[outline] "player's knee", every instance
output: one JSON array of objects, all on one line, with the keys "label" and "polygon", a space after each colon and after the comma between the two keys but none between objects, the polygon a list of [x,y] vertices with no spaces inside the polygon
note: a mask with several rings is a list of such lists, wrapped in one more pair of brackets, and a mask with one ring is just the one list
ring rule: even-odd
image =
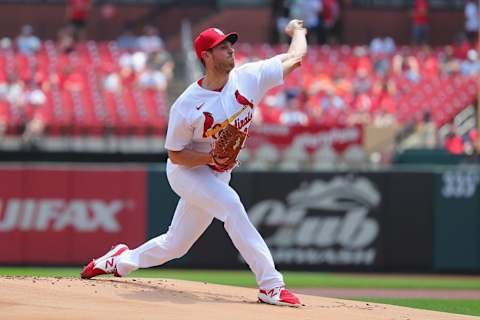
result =
[{"label": "player's knee", "polygon": [[225,226],[228,230],[229,226],[234,226],[242,223],[246,220],[248,220],[248,216],[242,204],[234,210],[227,212],[224,223],[225,223]]},{"label": "player's knee", "polygon": [[169,228],[169,230],[164,239],[163,248],[164,254],[168,256],[168,260],[179,258],[185,255],[188,251],[190,247],[190,243],[184,243],[175,238],[173,235],[175,231],[171,228]]},{"label": "player's knee", "polygon": [[176,252],[176,256],[173,258],[177,259],[182,257],[187,254],[189,248],[181,248]]},{"label": "player's knee", "polygon": [[190,247],[184,244],[176,244],[171,247],[171,250],[169,250],[171,254],[171,259],[175,259],[183,257],[188,251]]},{"label": "player's knee", "polygon": [[235,196],[228,197],[224,199],[222,201],[228,212],[236,212],[240,213],[243,212],[244,208],[238,196],[235,195]]}]

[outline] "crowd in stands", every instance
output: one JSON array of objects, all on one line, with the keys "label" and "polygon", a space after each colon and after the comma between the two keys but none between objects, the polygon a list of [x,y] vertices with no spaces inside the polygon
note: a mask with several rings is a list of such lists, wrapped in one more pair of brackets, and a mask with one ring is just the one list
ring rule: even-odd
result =
[{"label": "crowd in stands", "polygon": [[[479,89],[477,82],[480,75],[480,60],[475,41],[478,37],[478,7],[475,1],[467,0],[465,8],[465,32],[459,34],[452,45],[434,48],[428,46],[428,1],[416,0],[412,9],[412,42],[419,45],[399,47],[388,34],[373,38],[370,43],[362,46],[339,45],[338,29],[341,6],[339,0],[277,0],[277,25],[280,31],[291,17],[303,19],[309,32],[311,46],[301,68],[286,79],[285,85],[270,91],[261,103],[254,119],[254,123],[305,126],[339,126],[372,125],[377,127],[415,125],[427,147],[438,147],[441,143],[452,153],[468,150],[478,142],[478,135],[474,129],[460,137],[453,126],[444,142],[432,136],[466,106],[474,104]],[[146,25],[139,34],[127,26],[116,41],[104,42],[86,41],[86,26],[91,5],[89,0],[70,0],[68,4],[67,25],[59,31],[56,40],[39,40],[30,24],[23,26],[17,37],[0,39],[0,137],[8,132],[20,135],[27,145],[43,134],[83,134],[87,135],[124,134],[163,134],[167,124],[168,110],[165,94],[173,75],[174,63],[155,27]],[[237,64],[267,58],[287,50],[287,43],[254,45],[243,43],[236,45]]]},{"label": "crowd in stands", "polygon": [[41,41],[35,34],[31,25],[24,25],[15,39],[4,38],[0,40],[0,137],[8,131],[22,136],[26,145],[30,144],[47,130],[47,134],[65,133],[105,134],[120,128],[131,133],[138,131],[159,131],[165,128],[168,110],[166,104],[166,92],[168,84],[172,77],[174,65],[171,55],[165,50],[163,42],[154,26],[146,26],[139,37],[128,29],[115,41],[104,43],[76,40],[68,28],[60,30],[57,41]]},{"label": "crowd in stands", "polygon": [[[339,46],[342,8],[349,2],[340,0],[273,0],[273,13],[276,18],[276,32],[275,43],[286,44],[289,40],[282,36],[285,25],[292,18],[303,19],[308,31],[309,43],[324,45],[310,50],[302,71],[287,80],[286,88],[272,91],[263,102],[255,122],[307,126],[316,125],[346,125],[365,124],[377,126],[387,126],[396,125],[412,127],[419,137],[417,146],[431,148],[444,146],[451,153],[470,153],[473,149],[480,150],[476,128],[460,135],[453,124],[446,137],[439,137],[438,129],[452,121],[454,115],[470,104],[474,104],[479,89],[476,81],[480,75],[480,62],[478,48],[479,13],[477,0],[466,0],[464,10],[464,29],[455,40],[453,45],[440,48],[429,48],[431,7],[428,0],[412,0],[409,15],[411,23],[411,47],[397,47],[394,40],[386,34],[372,39],[369,45],[357,47]],[[266,45],[254,47],[245,45],[237,50],[237,56],[246,61],[265,58],[276,52],[285,51],[285,46],[273,47]]]},{"label": "crowd in stands", "polygon": [[451,131],[448,134],[445,139],[444,144],[445,148],[449,153],[457,155],[462,154],[467,154],[471,155],[476,153],[478,154],[480,150],[478,130],[477,128],[473,128],[468,131],[465,135],[461,135],[457,133],[455,127],[452,127]]},{"label": "crowd in stands", "polygon": [[[396,47],[394,41],[389,37],[373,39],[370,46],[360,46],[356,47],[342,46],[333,47],[325,46],[310,48],[301,70],[288,78],[284,87],[271,91],[263,102],[257,121],[265,123],[296,124],[300,125],[323,124],[341,124],[346,125],[372,123],[379,125],[403,124],[412,118],[420,120],[425,111],[431,111],[435,123],[441,125],[448,121],[455,112],[474,101],[477,91],[476,80],[480,74],[480,60],[477,52],[466,40],[457,42],[454,46],[450,46],[434,49],[427,47]],[[236,53],[239,60],[243,62],[267,57],[283,51],[286,47],[265,45],[255,46],[244,44],[239,46]]]},{"label": "crowd in stands", "polygon": [[[303,19],[309,31],[309,42],[323,46],[310,49],[302,69],[287,80],[285,88],[272,91],[262,103],[255,119],[258,123],[272,123],[307,126],[315,125],[340,126],[362,125],[387,126],[396,125],[414,127],[420,137],[418,146],[431,148],[444,146],[451,153],[471,153],[472,149],[480,151],[478,136],[474,128],[460,135],[453,124],[446,137],[439,137],[438,129],[451,121],[456,114],[469,105],[475,104],[479,88],[477,80],[480,76],[480,62],[478,49],[479,6],[475,0],[466,0],[464,10],[465,28],[457,37],[452,45],[438,48],[429,47],[430,33],[430,9],[428,0],[413,0],[410,13],[411,25],[411,46],[397,46],[393,38],[386,35],[373,38],[369,45],[354,47],[334,45],[338,42],[338,26],[340,22],[342,2],[334,0],[278,0],[274,12],[277,19],[277,32],[280,36],[288,20],[292,18]],[[276,47],[266,45],[258,46],[242,45],[237,51],[237,57],[246,61],[264,58],[285,50],[285,40],[280,38],[279,42],[284,44]]]}]

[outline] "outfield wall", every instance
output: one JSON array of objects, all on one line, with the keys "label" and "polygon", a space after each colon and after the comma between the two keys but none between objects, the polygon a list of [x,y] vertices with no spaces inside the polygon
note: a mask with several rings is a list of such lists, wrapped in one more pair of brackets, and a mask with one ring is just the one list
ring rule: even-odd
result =
[{"label": "outfield wall", "polygon": [[[457,169],[452,170],[332,172],[318,173],[238,172],[233,175],[231,184],[238,191],[252,222],[263,236],[271,250],[278,267],[283,270],[407,271],[424,272],[480,272],[480,168]],[[178,199],[169,187],[164,170],[156,166],[68,165],[27,165],[18,166],[0,165],[0,265],[82,265],[92,257],[102,254],[111,245],[122,241],[134,247],[149,239],[167,231]],[[215,221],[184,258],[168,263],[169,266],[191,268],[244,268],[244,263],[232,244],[219,221]]]}]

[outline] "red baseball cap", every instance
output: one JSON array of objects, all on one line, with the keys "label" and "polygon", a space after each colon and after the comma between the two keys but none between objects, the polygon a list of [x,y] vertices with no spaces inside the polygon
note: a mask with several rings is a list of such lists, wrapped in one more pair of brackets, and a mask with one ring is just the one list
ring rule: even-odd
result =
[{"label": "red baseball cap", "polygon": [[195,49],[198,59],[201,59],[201,53],[216,46],[227,39],[232,45],[236,42],[238,38],[238,34],[235,32],[224,34],[220,29],[216,28],[208,28],[200,33],[196,38],[194,42]]}]

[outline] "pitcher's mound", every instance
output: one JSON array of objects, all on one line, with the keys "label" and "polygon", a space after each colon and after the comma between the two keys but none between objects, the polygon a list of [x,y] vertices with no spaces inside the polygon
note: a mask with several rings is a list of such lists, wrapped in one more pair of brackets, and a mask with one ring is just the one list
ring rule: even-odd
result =
[{"label": "pitcher's mound", "polygon": [[476,319],[473,317],[384,305],[303,295],[299,296],[305,306],[298,308],[271,306],[256,302],[256,289],[218,285],[207,283],[160,279],[110,278],[101,278],[93,280],[83,280],[70,278],[6,277],[0,277],[0,319],[26,319],[30,320],[45,319],[116,319],[156,319],[220,320],[249,319],[274,320],[290,319],[299,320],[355,320],[359,319],[372,320],[378,319],[387,320],[433,320]]}]

